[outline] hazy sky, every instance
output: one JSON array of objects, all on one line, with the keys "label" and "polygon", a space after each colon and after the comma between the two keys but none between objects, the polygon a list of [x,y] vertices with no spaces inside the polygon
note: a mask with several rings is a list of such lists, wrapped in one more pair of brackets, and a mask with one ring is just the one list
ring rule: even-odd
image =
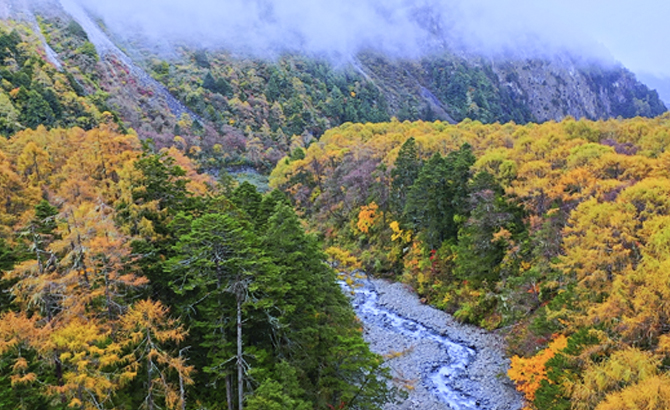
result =
[{"label": "hazy sky", "polygon": [[515,51],[525,55],[534,55],[568,49],[586,56],[605,58],[610,55],[635,72],[670,78],[670,0],[354,0],[77,0],[102,17],[117,30],[130,31],[129,27],[141,28],[147,35],[156,38],[188,40],[208,46],[231,45],[260,54],[285,47],[346,56],[363,47],[371,46],[400,55],[415,56],[428,44],[439,45],[435,33],[468,50],[491,53]]}]

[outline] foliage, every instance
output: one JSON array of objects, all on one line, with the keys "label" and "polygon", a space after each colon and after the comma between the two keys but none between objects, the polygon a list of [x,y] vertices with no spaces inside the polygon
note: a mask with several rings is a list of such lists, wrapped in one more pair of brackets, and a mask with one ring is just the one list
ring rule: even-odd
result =
[{"label": "foliage", "polygon": [[531,402],[535,400],[535,393],[540,386],[542,381],[547,379],[545,364],[556,355],[556,353],[567,347],[567,338],[562,335],[551,342],[546,349],[534,356],[526,359],[515,356],[511,358],[511,365],[507,375],[517,384],[517,389],[523,393],[526,399]]},{"label": "foliage", "polygon": [[[6,62],[0,72],[2,83],[0,90],[0,135],[7,137],[26,128],[36,128],[40,125],[48,127],[69,127],[76,126],[89,129],[108,121],[109,113],[105,114],[108,108],[91,96],[87,96],[77,90],[76,85],[71,84],[67,71],[61,72],[43,59],[37,46],[38,40],[34,32],[20,23],[4,22],[0,26],[0,60]],[[95,54],[95,50],[90,43],[85,43],[80,51],[84,54]]]},{"label": "foliage", "polygon": [[223,403],[237,401],[252,408],[286,406],[298,409],[323,408],[345,402],[353,408],[378,409],[392,395],[381,359],[367,349],[350,307],[314,237],[305,235],[303,225],[278,190],[262,196],[250,184],[243,184],[223,198],[211,177],[197,173],[190,159],[174,148],[155,151],[151,141],[140,144],[136,136],[119,134],[111,125],[86,131],[80,128],[48,130],[43,127],[20,132],[0,142],[0,189],[7,199],[0,207],[0,259],[4,297],[0,319],[0,404],[3,408],[59,410],[67,408],[96,409],[132,408],[161,409],[220,408]]},{"label": "foliage", "polygon": [[[280,163],[271,175],[271,185],[290,194],[299,212],[309,217],[311,229],[323,233],[330,253],[343,259],[361,260],[370,274],[393,276],[414,287],[424,301],[455,314],[455,318],[491,329],[511,325],[510,344],[516,354],[510,375],[526,395],[530,406],[540,409],[579,409],[633,402],[632,391],[639,391],[641,403],[645,403],[645,385],[655,386],[668,374],[665,368],[670,350],[668,299],[668,214],[670,210],[667,138],[670,121],[667,115],[652,119],[611,120],[595,122],[568,118],[561,122],[538,125],[484,124],[467,120],[459,124],[421,123],[347,124],[329,131],[300,157]],[[567,349],[542,348],[552,339],[564,341],[567,336]],[[383,208],[377,198],[390,198],[390,207]]]}]

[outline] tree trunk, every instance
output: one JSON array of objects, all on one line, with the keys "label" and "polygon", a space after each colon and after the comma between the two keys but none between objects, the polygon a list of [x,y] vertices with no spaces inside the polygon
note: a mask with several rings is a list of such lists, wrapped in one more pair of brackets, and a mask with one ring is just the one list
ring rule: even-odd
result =
[{"label": "tree trunk", "polygon": [[85,409],[84,404],[83,390],[81,386],[78,387],[77,397],[81,404],[80,405],[80,410],[84,410]]},{"label": "tree trunk", "polygon": [[[186,410],[186,400],[185,391],[184,380],[183,375],[181,370],[179,370],[179,384],[180,392],[181,410]],[[181,360],[183,350],[179,350],[179,357]]]},{"label": "tree trunk", "polygon": [[[58,352],[56,352],[55,355],[55,372],[58,386],[61,387],[64,385],[63,376],[63,372],[62,363],[59,356],[60,356]],[[67,399],[64,393],[62,394],[61,395],[61,401],[63,404],[67,403]]]},{"label": "tree trunk", "polygon": [[[54,353],[55,365],[55,374],[58,386],[61,387],[64,385],[62,364],[58,350]],[[53,316],[50,308],[48,307],[47,315],[47,319],[50,324],[53,320]],[[67,398],[66,400],[65,394],[61,394],[61,401],[63,404],[67,403]]]},{"label": "tree trunk", "polygon": [[[113,319],[112,302],[111,289],[110,291],[109,277],[108,272],[106,267],[103,267],[104,276],[105,284],[105,294],[107,306],[107,310],[108,318],[111,322]],[[106,258],[102,259],[106,262]]]},{"label": "tree trunk", "polygon": [[238,390],[239,410],[243,410],[243,375],[242,348],[242,327],[241,304],[241,299],[238,295],[237,302],[237,350],[238,384]]},{"label": "tree trunk", "polygon": [[[148,392],[147,397],[147,406],[148,410],[154,410],[153,393],[152,388],[153,390],[152,379],[152,361],[150,356],[147,351],[147,392]],[[151,340],[151,336],[147,328],[147,350],[149,352],[149,347],[152,343]]]},{"label": "tree trunk", "polygon": [[226,384],[227,402],[228,410],[233,410],[232,388],[231,381],[231,375],[229,374],[227,375],[226,376]]},{"label": "tree trunk", "polygon": [[152,381],[151,376],[152,378],[151,371],[151,359],[147,358],[147,389],[148,393],[147,398],[147,406],[148,410],[153,410],[154,406],[152,394]]},{"label": "tree trunk", "polygon": [[41,251],[39,238],[36,232],[35,231],[34,225],[31,225],[30,230],[31,228],[31,233],[33,237],[33,245],[35,252],[36,259],[38,263],[38,271],[41,275],[42,274],[44,273],[45,269],[40,252]]}]

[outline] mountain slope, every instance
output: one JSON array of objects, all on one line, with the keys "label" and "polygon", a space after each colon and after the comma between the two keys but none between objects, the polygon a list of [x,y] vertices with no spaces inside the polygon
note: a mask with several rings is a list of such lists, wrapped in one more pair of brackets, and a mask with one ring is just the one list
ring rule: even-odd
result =
[{"label": "mountain slope", "polygon": [[71,74],[66,71],[59,71],[56,66],[49,63],[38,34],[33,31],[32,24],[0,23],[0,58],[3,62],[0,72],[0,135],[9,136],[25,128],[35,128],[40,125],[48,127],[70,127],[77,126],[87,129],[112,120],[101,113],[108,110],[104,93],[94,90],[86,93]]},{"label": "mountain slope", "polygon": [[313,57],[290,54],[269,61],[212,50],[199,50],[172,44],[170,53],[161,54],[141,39],[117,35],[70,1],[40,0],[31,10],[17,0],[1,0],[6,10],[29,10],[24,16],[37,15],[43,35],[63,66],[82,87],[86,95],[105,93],[109,107],[118,114],[124,125],[135,129],[141,137],[154,139],[160,144],[171,144],[175,135],[180,135],[204,167],[249,165],[268,170],[283,156],[319,137],[329,128],[348,122],[380,122],[395,117],[401,120],[439,120],[455,122],[468,118],[486,123],[512,121],[519,123],[559,120],[567,116],[592,119],[641,116],[652,117],[667,111],[655,92],[640,83],[623,67],[603,67],[593,63],[584,63],[567,56],[546,60],[533,59],[501,60],[447,52],[412,60],[392,58],[372,51],[363,52],[346,62],[334,62]]}]

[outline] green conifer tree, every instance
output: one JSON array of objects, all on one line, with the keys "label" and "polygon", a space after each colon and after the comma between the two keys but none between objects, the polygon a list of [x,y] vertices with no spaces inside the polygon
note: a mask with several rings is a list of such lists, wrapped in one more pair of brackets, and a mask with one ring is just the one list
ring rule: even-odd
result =
[{"label": "green conifer tree", "polygon": [[297,378],[306,396],[316,407],[375,409],[390,398],[391,392],[386,385],[387,375],[381,368],[381,359],[369,351],[356,324],[351,306],[336,282],[336,276],[332,269],[324,263],[325,258],[318,243],[314,237],[306,235],[294,211],[283,203],[278,203],[274,214],[268,221],[267,230],[261,241],[262,248],[272,264],[278,268],[281,286],[273,296],[277,309],[282,312],[276,355],[283,358],[298,371]]},{"label": "green conifer tree", "polygon": [[[206,214],[192,221],[190,232],[181,236],[174,247],[175,255],[166,265],[166,271],[172,288],[179,300],[175,303],[191,328],[191,341],[202,353],[200,360],[194,359],[195,366],[204,373],[200,378],[207,385],[216,386],[220,383],[226,386],[225,395],[227,402],[243,401],[243,379],[246,363],[243,355],[242,316],[250,300],[249,295],[253,290],[253,273],[259,260],[254,254],[254,237],[250,230],[228,214]],[[232,394],[236,372],[238,394]]]},{"label": "green conifer tree", "polygon": [[421,163],[414,137],[409,137],[401,147],[394,165],[395,166],[391,173],[391,202],[393,212],[398,216],[402,215],[405,205],[407,196],[410,189],[418,177],[421,167]]}]

